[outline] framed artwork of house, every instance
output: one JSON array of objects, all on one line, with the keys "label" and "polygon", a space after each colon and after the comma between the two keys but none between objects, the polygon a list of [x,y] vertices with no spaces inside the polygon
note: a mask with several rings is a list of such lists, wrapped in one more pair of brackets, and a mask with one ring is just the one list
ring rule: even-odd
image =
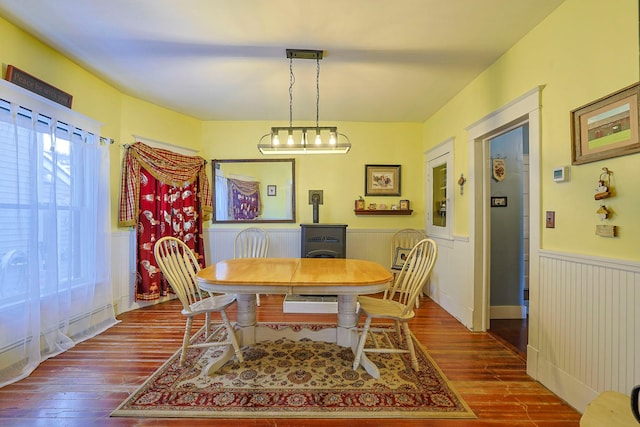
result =
[{"label": "framed artwork of house", "polygon": [[572,136],[572,164],[582,164],[640,152],[639,126],[640,102],[640,83],[628,87],[592,102],[571,112]]}]

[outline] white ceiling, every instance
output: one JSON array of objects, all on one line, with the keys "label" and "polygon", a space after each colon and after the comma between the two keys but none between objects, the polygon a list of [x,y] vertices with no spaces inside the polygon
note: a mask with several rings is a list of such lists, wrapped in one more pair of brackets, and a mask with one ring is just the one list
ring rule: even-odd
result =
[{"label": "white ceiling", "polygon": [[[324,58],[320,62],[320,125],[328,121],[423,122],[556,8],[563,0],[162,0],[0,0],[0,15],[31,33],[128,94],[202,120],[289,120],[289,61],[284,53],[287,48],[324,50]],[[316,119],[316,60],[293,60],[293,122]]]}]

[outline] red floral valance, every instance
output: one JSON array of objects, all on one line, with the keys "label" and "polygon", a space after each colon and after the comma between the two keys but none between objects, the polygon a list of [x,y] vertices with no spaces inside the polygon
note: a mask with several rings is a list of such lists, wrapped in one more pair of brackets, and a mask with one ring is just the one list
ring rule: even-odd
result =
[{"label": "red floral valance", "polygon": [[201,213],[203,220],[209,220],[212,212],[212,202],[210,188],[205,169],[206,160],[198,156],[186,156],[167,150],[150,147],[140,142],[136,142],[127,148],[123,159],[121,181],[121,189],[118,226],[135,226],[138,219],[140,188],[140,166],[144,167],[153,177],[162,182],[170,185],[179,186],[197,181],[199,188],[202,209]]}]

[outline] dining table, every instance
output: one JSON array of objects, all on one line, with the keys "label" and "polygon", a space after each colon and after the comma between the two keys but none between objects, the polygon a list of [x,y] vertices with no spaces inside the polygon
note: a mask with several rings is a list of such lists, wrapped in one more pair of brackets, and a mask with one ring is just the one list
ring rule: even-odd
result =
[{"label": "dining table", "polygon": [[[200,270],[197,274],[199,285],[203,290],[214,293],[236,294],[237,298],[237,312],[236,325],[238,340],[241,346],[252,345],[259,341],[272,340],[284,337],[294,339],[309,338],[315,340],[334,343],[343,347],[350,347],[355,354],[359,340],[357,302],[358,295],[374,294],[385,291],[389,286],[393,278],[390,271],[378,263],[367,260],[343,258],[239,258],[219,261]],[[258,325],[256,311],[256,294],[269,294],[331,296],[337,296],[337,322],[335,327],[317,328],[275,328]],[[208,374],[215,372],[234,356],[232,348],[227,348],[222,356],[206,368]],[[377,366],[364,356],[360,364],[369,374],[376,378],[380,376]]]}]

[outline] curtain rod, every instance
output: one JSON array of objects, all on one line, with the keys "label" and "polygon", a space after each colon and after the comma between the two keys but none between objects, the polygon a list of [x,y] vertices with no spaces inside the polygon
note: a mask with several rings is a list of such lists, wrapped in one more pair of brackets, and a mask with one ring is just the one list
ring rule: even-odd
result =
[{"label": "curtain rod", "polygon": [[173,149],[182,150],[187,153],[194,155],[198,152],[198,150],[193,149],[174,144],[147,138],[133,134],[133,138],[138,141],[145,143],[148,145],[154,146],[157,148],[166,148]]}]

